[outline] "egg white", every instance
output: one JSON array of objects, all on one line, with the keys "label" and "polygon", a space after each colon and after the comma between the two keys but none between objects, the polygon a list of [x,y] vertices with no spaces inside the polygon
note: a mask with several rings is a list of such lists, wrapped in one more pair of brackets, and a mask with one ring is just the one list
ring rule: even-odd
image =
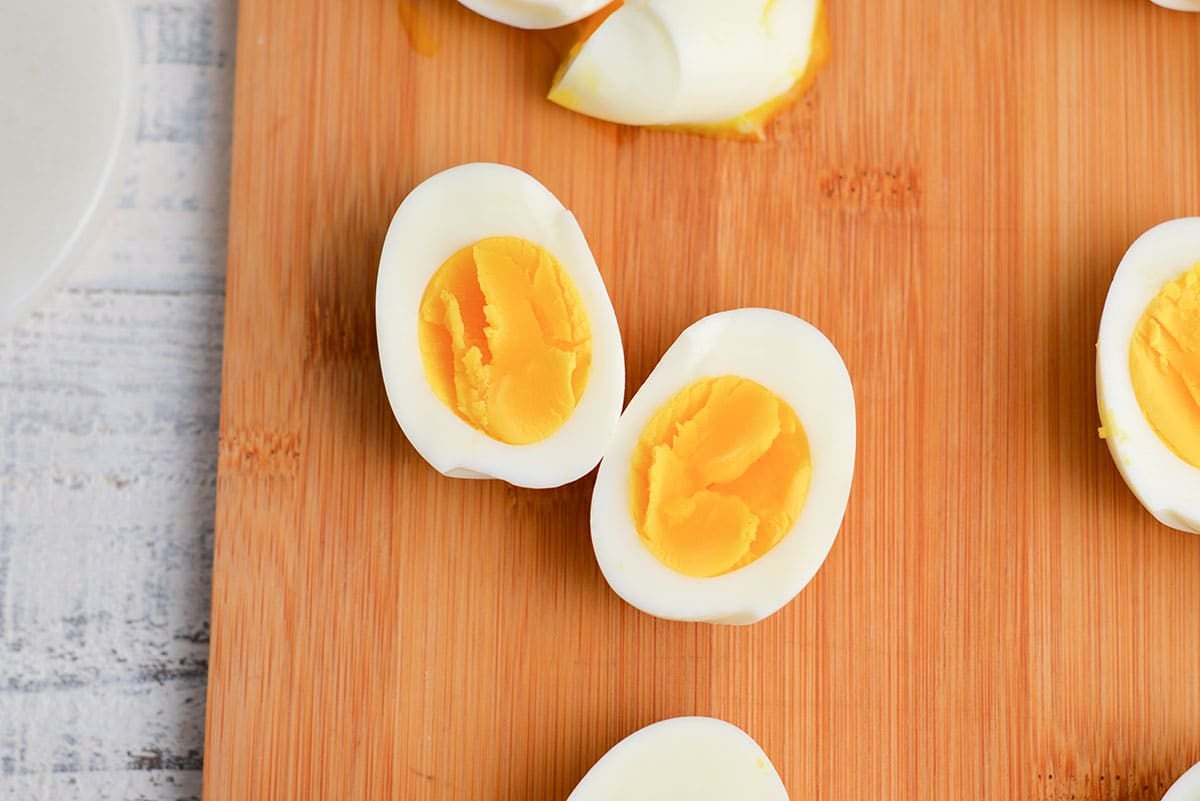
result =
[{"label": "egg white", "polygon": [[1151,228],[1135,241],[1123,258],[1113,278],[1103,310],[1097,342],[1097,396],[1102,421],[1108,431],[1106,440],[1116,465],[1132,492],[1160,522],[1175,529],[1200,533],[1200,470],[1183,461],[1165,445],[1144,416],[1134,392],[1129,369],[1130,346],[1138,321],[1165,284],[1177,279],[1200,260],[1200,217],[1173,220]]},{"label": "egg white", "polygon": [[[855,462],[856,428],[854,395],[850,377],[837,349],[819,330],[795,316],[768,309],[740,309],[711,315],[687,328],[660,360],[621,417],[598,474],[591,505],[591,538],[600,569],[613,590],[630,604],[650,614],[666,619],[747,625],[769,616],[793,599],[814,576],[835,541],[848,501]],[[679,391],[701,378],[735,374],[762,384],[791,406],[806,431],[813,463],[809,492],[794,526],[775,547],[750,564],[726,574],[709,578],[691,578],[664,565],[643,545],[630,512],[629,486],[632,455],[648,420]]]},{"label": "egg white", "polygon": [[1200,762],[1191,768],[1176,780],[1163,797],[1161,801],[1197,801],[1200,797]]},{"label": "egg white", "polygon": [[696,801],[788,801],[787,791],[768,757],[750,735],[732,724],[706,717],[681,717],[662,721],[635,732],[610,749],[581,780],[566,801],[662,801],[673,799]]},{"label": "egg white", "polygon": [[1200,12],[1200,0],[1153,0],[1156,4],[1169,9],[1183,11]]},{"label": "egg white", "polygon": [[611,0],[458,0],[462,5],[483,16],[510,26],[527,29],[547,29],[572,23],[591,15]]},{"label": "egg white", "polygon": [[[437,471],[454,478],[499,478],[517,486],[540,488],[559,486],[587,474],[601,458],[619,415],[624,394],[625,368],[619,328],[603,279],[576,219],[547,188],[522,171],[500,164],[474,163],[455,167],[428,178],[410,193],[394,215],[384,243],[377,282],[376,319],[382,375],[392,411],[410,443]],[[539,245],[556,257],[575,285],[588,316],[592,335],[592,362],[587,384],[573,415],[549,438],[526,446],[502,443],[463,421],[438,398],[427,381],[418,339],[420,301],[431,277],[450,256],[484,238],[514,235]]]},{"label": "egg white", "polygon": [[628,0],[592,33],[551,91],[550,100],[590,116],[630,125],[664,125],[711,124],[729,121],[787,92],[808,67],[818,10],[818,0]]}]

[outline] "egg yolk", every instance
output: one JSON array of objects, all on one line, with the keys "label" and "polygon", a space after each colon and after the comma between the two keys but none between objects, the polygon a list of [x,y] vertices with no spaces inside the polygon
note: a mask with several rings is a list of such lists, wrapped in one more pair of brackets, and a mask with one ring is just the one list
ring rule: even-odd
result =
[{"label": "egg yolk", "polygon": [[735,376],[700,379],[675,395],[654,414],[641,433],[633,455],[630,482],[631,510],[638,533],[648,549],[665,565],[691,577],[713,577],[752,563],[780,542],[795,523],[808,493],[812,469],[809,444],[804,430],[792,407],[758,382]]},{"label": "egg yolk", "polygon": [[1192,268],[1164,286],[1148,306],[1136,327],[1130,347],[1129,364],[1134,393],[1145,417],[1162,441],[1180,458],[1194,467],[1200,468],[1200,262]]},{"label": "egg yolk", "polygon": [[438,398],[467,423],[503,443],[519,445],[542,441],[559,429],[573,413],[585,389],[590,368],[592,343],[589,320],[576,287],[554,256],[536,244],[516,237],[493,237],[478,242],[455,253],[437,270],[426,288],[420,306],[419,342],[427,380]]}]

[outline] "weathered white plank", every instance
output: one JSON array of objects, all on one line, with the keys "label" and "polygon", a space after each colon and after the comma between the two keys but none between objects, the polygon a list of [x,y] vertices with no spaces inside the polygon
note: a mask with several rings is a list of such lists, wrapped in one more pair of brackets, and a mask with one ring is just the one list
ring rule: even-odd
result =
[{"label": "weathered white plank", "polygon": [[218,295],[171,295],[102,291],[67,291],[0,343],[0,716],[0,787],[17,799],[48,774],[79,774],[80,787],[91,784],[94,772],[201,769],[218,413],[222,298]]},{"label": "weathered white plank", "polygon": [[200,797],[215,481],[236,0],[134,0],[129,3],[141,73],[141,106],[135,147],[117,210],[77,274],[31,318],[0,338],[0,799],[187,799]]},{"label": "weathered white plank", "polygon": [[81,773],[51,773],[16,777],[6,787],[0,784],[0,796],[10,799],[24,801],[157,801],[161,799],[175,801],[200,801],[201,774],[195,771],[153,770],[137,772],[124,771],[120,772],[100,771]]}]

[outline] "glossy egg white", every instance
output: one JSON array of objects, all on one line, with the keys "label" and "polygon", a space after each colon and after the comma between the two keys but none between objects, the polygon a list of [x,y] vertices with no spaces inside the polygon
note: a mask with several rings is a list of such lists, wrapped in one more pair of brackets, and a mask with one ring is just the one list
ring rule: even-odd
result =
[{"label": "glossy egg white", "polygon": [[1161,801],[1200,801],[1200,764],[1197,764],[1180,776],[1163,797]]},{"label": "glossy egg white", "polygon": [[1169,9],[1183,11],[1200,12],[1200,0],[1152,0],[1158,5]]},{"label": "glossy egg white", "polygon": [[[598,474],[591,506],[591,538],[600,569],[613,590],[631,605],[665,619],[747,625],[773,614],[798,594],[817,572],[836,538],[848,502],[854,470],[856,443],[855,399],[850,377],[839,352],[819,330],[796,316],[768,309],[739,309],[710,315],[686,329],[661,359],[623,413]],[[732,374],[757,381],[791,406],[806,431],[812,459],[812,476],[807,498],[791,531],[777,545],[754,562],[724,575],[697,579],[668,568],[643,545],[631,514],[629,487],[632,454],[649,419],[678,392],[701,378]]]},{"label": "glossy egg white", "polygon": [[785,94],[807,70],[819,11],[819,0],[628,0],[594,31],[559,77],[549,95],[550,100],[593,117],[631,125],[700,125],[726,122]]},{"label": "glossy egg white", "polygon": [[1097,395],[1101,419],[1107,433],[1105,438],[1118,469],[1140,502],[1163,524],[1184,531],[1200,533],[1200,470],[1183,461],[1165,445],[1146,419],[1135,395],[1129,371],[1130,344],[1139,319],[1164,285],[1183,274],[1200,260],[1200,217],[1176,219],[1151,228],[1134,242],[1123,258],[1113,278],[1103,310],[1097,342]]},{"label": "glossy egg white", "polygon": [[1200,801],[1200,764],[1196,764],[1182,776],[1177,778],[1163,797],[1163,801]]},{"label": "glossy egg white", "polygon": [[528,29],[547,29],[572,23],[591,15],[611,0],[458,0],[462,5],[483,16],[513,27]]},{"label": "glossy egg white", "polygon": [[[412,446],[438,471],[450,477],[504,480],[518,487],[543,488],[564,485],[588,473],[601,459],[618,419],[624,395],[625,369],[620,335],[613,308],[600,272],[575,217],[539,181],[511,166],[474,162],[449,169],[424,181],[407,196],[393,217],[383,248],[377,282],[376,321],[382,375],[392,411]],[[432,276],[451,255],[476,242],[494,236],[516,236],[535,243],[554,255],[573,281],[589,317],[593,348],[589,379],[573,415],[550,437],[534,444],[509,446],[465,423],[438,398],[427,381],[418,339],[420,301]]]},{"label": "glossy egg white", "polygon": [[581,780],[566,801],[683,801],[788,801],[788,794],[777,772],[760,746],[744,730],[720,720],[703,717],[680,717],[666,720],[646,727],[625,738],[605,754]]}]

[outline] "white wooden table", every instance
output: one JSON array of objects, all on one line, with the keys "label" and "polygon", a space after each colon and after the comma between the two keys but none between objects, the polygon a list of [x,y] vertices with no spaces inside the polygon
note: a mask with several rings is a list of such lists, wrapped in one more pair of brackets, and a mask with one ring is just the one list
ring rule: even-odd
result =
[{"label": "white wooden table", "polygon": [[117,210],[80,270],[31,317],[0,338],[0,799],[199,799],[201,783],[220,382],[222,320],[236,0],[129,0],[141,73],[141,107],[135,148]]}]

